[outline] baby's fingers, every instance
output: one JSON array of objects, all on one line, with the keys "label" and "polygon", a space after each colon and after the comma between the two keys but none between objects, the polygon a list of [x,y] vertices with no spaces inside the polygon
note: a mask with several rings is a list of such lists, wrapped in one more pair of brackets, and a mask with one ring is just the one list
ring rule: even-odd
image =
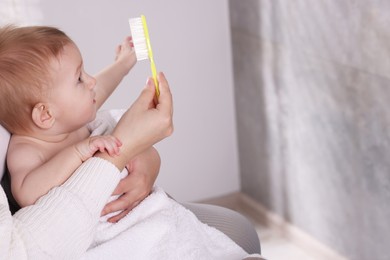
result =
[{"label": "baby's fingers", "polygon": [[120,148],[119,150],[119,148],[122,144],[116,137],[112,136],[103,136],[99,138],[94,140],[94,144],[98,151],[99,150],[101,152],[107,152],[110,156],[119,155]]},{"label": "baby's fingers", "polygon": [[134,45],[133,40],[131,36],[129,36],[125,38],[123,44],[128,44],[131,46],[129,47],[134,47]]},{"label": "baby's fingers", "polygon": [[110,156],[119,155],[120,151],[119,147],[123,144],[115,137],[113,136],[108,136],[108,137],[105,149],[108,153]]}]

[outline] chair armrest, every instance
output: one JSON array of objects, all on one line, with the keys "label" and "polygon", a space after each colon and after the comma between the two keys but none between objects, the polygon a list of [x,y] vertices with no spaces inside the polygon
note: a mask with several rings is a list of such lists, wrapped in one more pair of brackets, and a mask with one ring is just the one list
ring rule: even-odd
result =
[{"label": "chair armrest", "polygon": [[230,209],[214,205],[205,204],[197,203],[181,203],[183,206],[193,212],[201,222],[218,229],[229,237],[236,243],[244,249],[247,253],[252,254],[260,254],[261,250],[259,238],[255,229],[251,222],[245,217],[239,213]]}]

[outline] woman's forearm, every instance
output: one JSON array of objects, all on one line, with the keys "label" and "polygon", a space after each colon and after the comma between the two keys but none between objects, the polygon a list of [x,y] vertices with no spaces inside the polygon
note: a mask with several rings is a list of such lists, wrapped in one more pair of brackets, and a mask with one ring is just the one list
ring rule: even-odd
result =
[{"label": "woman's forearm", "polygon": [[14,215],[14,219],[19,228],[14,228],[15,232],[20,232],[16,239],[22,240],[29,259],[79,259],[88,248],[92,240],[101,211],[106,202],[119,182],[119,170],[111,162],[98,158],[91,158],[81,165],[76,171],[62,186],[53,188],[50,192],[39,199],[35,205],[29,206],[21,209]]}]

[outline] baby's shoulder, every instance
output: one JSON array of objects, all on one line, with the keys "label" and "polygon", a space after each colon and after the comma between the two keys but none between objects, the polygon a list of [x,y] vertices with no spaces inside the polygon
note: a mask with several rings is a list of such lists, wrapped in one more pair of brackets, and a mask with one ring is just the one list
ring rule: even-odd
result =
[{"label": "baby's shoulder", "polygon": [[18,153],[28,150],[26,151],[30,151],[39,150],[40,147],[39,146],[37,142],[36,142],[32,139],[28,137],[15,135],[12,135],[10,139],[9,145],[8,148],[8,154],[13,153]]},{"label": "baby's shoulder", "polygon": [[42,147],[31,139],[20,136],[11,136],[7,152],[7,165],[10,172],[14,165],[32,164],[34,165],[42,163],[43,150],[41,149]]},{"label": "baby's shoulder", "polygon": [[16,155],[24,155],[28,154],[31,155],[35,155],[39,154],[42,149],[41,145],[36,142],[32,139],[26,137],[20,136],[16,136],[12,135],[9,144],[7,154],[7,156],[10,156],[11,154]]}]

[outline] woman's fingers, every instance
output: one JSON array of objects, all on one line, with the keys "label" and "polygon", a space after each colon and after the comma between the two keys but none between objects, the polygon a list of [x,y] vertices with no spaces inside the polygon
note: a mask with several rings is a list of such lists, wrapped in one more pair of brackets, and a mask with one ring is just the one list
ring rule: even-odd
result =
[{"label": "woman's fingers", "polygon": [[174,113],[173,112],[173,104],[172,95],[170,90],[169,85],[166,79],[164,74],[161,72],[160,72],[157,77],[159,84],[160,91],[159,102],[158,107],[162,109],[164,111],[170,114]]}]

